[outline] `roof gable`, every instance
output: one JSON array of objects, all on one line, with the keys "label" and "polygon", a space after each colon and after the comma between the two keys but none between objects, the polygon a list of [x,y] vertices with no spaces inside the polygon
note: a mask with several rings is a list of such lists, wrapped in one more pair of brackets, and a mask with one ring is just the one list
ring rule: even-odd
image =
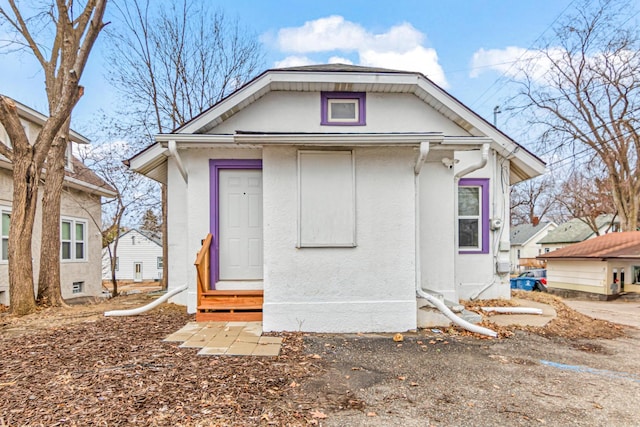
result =
[{"label": "roof gable", "polygon": [[552,259],[559,258],[640,258],[640,231],[632,232],[620,232],[610,233],[556,250],[540,256],[538,258]]},{"label": "roof gable", "polygon": [[[594,234],[593,230],[589,227],[589,225],[579,218],[575,218],[567,222],[559,225],[555,230],[551,231],[541,240],[537,243],[543,244],[566,243],[572,243],[581,242],[593,236]],[[601,215],[596,220],[596,224],[600,230],[610,224],[613,219],[613,215]]]},{"label": "roof gable", "polygon": [[551,226],[557,226],[552,222],[540,222],[536,225],[530,224],[522,224],[511,229],[511,235],[510,237],[511,245],[524,245],[534,238],[542,232]]}]

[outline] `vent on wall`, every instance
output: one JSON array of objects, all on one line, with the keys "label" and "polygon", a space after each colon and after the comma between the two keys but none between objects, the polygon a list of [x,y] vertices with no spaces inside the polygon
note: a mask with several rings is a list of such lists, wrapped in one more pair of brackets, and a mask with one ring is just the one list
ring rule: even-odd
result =
[{"label": "vent on wall", "polygon": [[78,294],[83,292],[84,290],[84,282],[73,282],[72,290],[72,294]]}]

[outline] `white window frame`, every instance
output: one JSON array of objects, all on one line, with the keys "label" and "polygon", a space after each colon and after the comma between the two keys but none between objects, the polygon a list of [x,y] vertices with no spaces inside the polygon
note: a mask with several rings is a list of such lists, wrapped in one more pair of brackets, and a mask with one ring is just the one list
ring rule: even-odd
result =
[{"label": "white window frame", "polygon": [[477,244],[472,246],[463,246],[461,242],[459,245],[459,249],[469,251],[479,251],[482,247],[482,204],[483,188],[480,186],[472,185],[468,185],[462,186],[461,184],[458,191],[465,189],[478,189],[478,213],[475,215],[462,215],[458,213],[458,221],[465,220],[474,220],[477,222],[478,236]]},{"label": "white window frame", "polygon": [[73,164],[72,160],[73,154],[73,142],[69,141],[65,150],[65,161],[66,161],[65,165],[65,169],[69,171],[73,171]]},{"label": "white window frame", "polygon": [[[353,150],[298,150],[298,214],[297,247],[302,248],[325,247],[356,247],[356,195],[355,172],[355,156]],[[304,163],[315,156],[318,158],[324,156],[349,157],[349,179],[341,181],[338,186],[333,186],[325,177],[306,175]],[[348,216],[345,222],[339,225],[343,228],[336,233],[309,232],[309,230],[320,230],[327,222],[320,223],[319,216],[307,214],[314,211],[314,205],[323,197],[335,201],[336,194],[342,192],[344,198],[349,200],[340,205],[332,203],[323,203],[323,206],[332,206],[336,212],[326,212],[329,216],[341,213]],[[305,195],[312,191],[323,192],[310,200]]]},{"label": "white window frame", "polygon": [[163,257],[157,257],[157,269],[163,269]]},{"label": "white window frame", "polygon": [[[358,123],[360,120],[359,99],[343,99],[331,98],[327,100],[327,123]],[[332,117],[333,106],[336,104],[354,104],[354,118],[336,118]]]},{"label": "white window frame", "polygon": [[[73,281],[71,291],[72,289],[72,294],[74,294],[75,295],[84,293],[84,289],[85,283],[84,281],[77,281],[79,282],[74,282]],[[76,286],[77,284],[77,288]]]},{"label": "white window frame", "polygon": [[[88,221],[81,219],[66,217],[61,217],[60,234],[60,256],[61,262],[87,262],[88,234]],[[63,240],[62,233],[62,224],[66,222],[70,224],[70,239]],[[83,238],[80,242],[76,237],[76,224],[83,224]],[[63,244],[67,242],[70,244],[70,258],[63,258]],[[79,242],[83,244],[83,253],[81,258],[77,257],[76,250],[76,246]]]},{"label": "white window frame", "polygon": [[7,247],[8,249],[9,229],[7,235],[4,235],[2,229],[2,218],[5,214],[11,216],[11,209],[8,207],[0,206],[0,264],[8,264],[8,252],[6,255],[3,250],[2,242],[6,240],[7,242]]}]

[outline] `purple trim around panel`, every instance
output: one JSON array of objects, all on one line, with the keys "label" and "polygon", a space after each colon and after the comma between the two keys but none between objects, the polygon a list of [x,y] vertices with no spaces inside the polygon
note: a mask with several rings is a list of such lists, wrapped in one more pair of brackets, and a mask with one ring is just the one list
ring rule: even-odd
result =
[{"label": "purple trim around panel", "polygon": [[[321,125],[330,126],[362,126],[366,125],[366,92],[321,92]],[[358,106],[359,116],[357,122],[337,122],[328,120],[328,101],[331,99],[358,99]]]},{"label": "purple trim around panel", "polygon": [[210,159],[210,231],[213,236],[212,247],[210,253],[211,289],[214,290],[219,277],[219,181],[219,171],[223,169],[262,169],[262,159]]},{"label": "purple trim around panel", "polygon": [[459,254],[485,254],[489,253],[489,221],[490,223],[489,214],[489,179],[481,178],[462,178],[459,182],[459,186],[474,186],[482,188],[482,198],[481,202],[482,206],[481,211],[481,216],[482,238],[481,249],[477,250],[459,250]]}]

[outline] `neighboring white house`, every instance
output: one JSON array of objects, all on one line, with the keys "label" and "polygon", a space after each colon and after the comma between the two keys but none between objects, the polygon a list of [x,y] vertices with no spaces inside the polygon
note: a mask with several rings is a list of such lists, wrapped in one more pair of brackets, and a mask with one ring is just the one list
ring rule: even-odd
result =
[{"label": "neighboring white house", "polygon": [[543,247],[538,242],[546,236],[549,232],[554,230],[558,226],[553,222],[539,222],[536,224],[522,224],[512,228],[510,240],[511,246],[510,256],[512,273],[518,273],[526,269],[540,267],[540,261],[535,258],[543,252]]},{"label": "neighboring white house", "polygon": [[543,162],[419,73],[336,64],[268,70],[171,134],[156,135],[156,142],[129,160],[130,168],[168,185],[169,289],[188,284],[189,290],[174,297],[173,302],[187,305],[189,312],[196,312],[196,270],[192,265],[206,235],[213,234],[210,263],[212,289],[264,289],[263,324],[264,331],[296,330],[342,332],[367,331],[402,331],[426,325],[417,315],[426,301],[417,297],[417,287],[456,303],[460,298],[509,298],[509,185],[539,175],[545,170]]},{"label": "neighboring white house", "polygon": [[[70,140],[63,191],[61,199],[61,292],[64,299],[101,295],[102,290],[101,281],[101,197],[114,197],[116,191],[71,155],[71,143],[88,144],[89,140],[71,129],[69,134]],[[8,241],[13,192],[12,166],[9,160],[0,155],[0,213],[1,217],[0,276],[0,304],[9,304],[8,255]],[[38,112],[15,101],[24,128],[30,141],[34,141],[47,117]],[[34,279],[37,284],[39,271],[42,219],[41,198],[38,203],[33,234],[33,255]],[[11,144],[4,128],[0,124],[0,141]],[[43,196],[41,187],[39,197]]]},{"label": "neighboring white house", "polygon": [[605,234],[541,255],[547,262],[547,277],[549,289],[562,295],[573,296],[580,293],[587,293],[597,295],[604,299],[609,299],[621,292],[640,292],[640,231],[632,232],[618,232]]},{"label": "neighboring white house", "polygon": [[[538,244],[542,246],[543,253],[548,253],[561,248],[590,239],[592,239],[598,236],[583,219],[575,218],[559,225],[553,230],[548,232],[546,236],[538,240]],[[610,214],[603,214],[596,218],[595,223],[599,231],[599,235],[603,235],[612,232],[620,232],[620,222],[618,217]]]},{"label": "neighboring white house", "polygon": [[[116,253],[116,280],[121,281],[133,281],[137,282],[148,281],[157,281],[162,279],[163,266],[162,247],[161,237],[156,233],[144,230],[132,229],[118,236],[118,243]],[[102,268],[104,280],[111,280],[110,258],[109,253],[107,248],[103,248]],[[114,243],[110,243],[110,247],[113,248]]]}]

